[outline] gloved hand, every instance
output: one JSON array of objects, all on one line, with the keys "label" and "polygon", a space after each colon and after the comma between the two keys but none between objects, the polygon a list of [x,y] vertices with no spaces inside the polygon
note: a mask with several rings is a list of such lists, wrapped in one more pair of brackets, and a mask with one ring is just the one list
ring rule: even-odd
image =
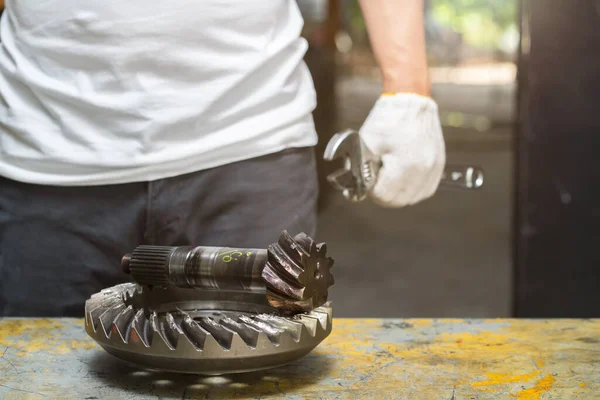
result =
[{"label": "gloved hand", "polygon": [[375,185],[370,194],[373,201],[382,207],[401,207],[415,204],[432,196],[437,190],[444,170],[446,159],[445,145],[439,118],[437,103],[430,98],[410,93],[398,93],[396,94],[383,94],[377,101],[360,130],[359,134],[367,147],[382,160],[382,165]]}]

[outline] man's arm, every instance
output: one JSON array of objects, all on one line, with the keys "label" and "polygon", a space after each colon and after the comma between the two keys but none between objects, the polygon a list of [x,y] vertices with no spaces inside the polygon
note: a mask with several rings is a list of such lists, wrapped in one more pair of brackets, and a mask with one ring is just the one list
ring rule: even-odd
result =
[{"label": "man's arm", "polygon": [[401,207],[418,203],[432,196],[437,190],[445,164],[445,145],[436,103],[430,96],[430,88],[425,41],[423,0],[359,0],[374,53],[383,76],[383,93],[373,107],[359,132],[367,147],[383,160],[375,185],[370,193],[373,200],[382,206],[391,207]]},{"label": "man's arm", "polygon": [[4,9],[4,0],[0,0],[0,11],[3,11]]},{"label": "man's arm", "polygon": [[390,93],[405,92],[410,92],[428,96],[430,91],[424,30],[424,9],[423,0],[359,0],[374,54],[381,70],[383,79],[383,90]]}]

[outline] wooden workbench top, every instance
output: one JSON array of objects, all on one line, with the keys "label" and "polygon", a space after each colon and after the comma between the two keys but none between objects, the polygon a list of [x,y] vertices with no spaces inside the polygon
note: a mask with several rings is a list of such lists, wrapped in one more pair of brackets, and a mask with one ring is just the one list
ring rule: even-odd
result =
[{"label": "wooden workbench top", "polygon": [[23,398],[98,399],[107,398],[136,399],[157,397],[166,398],[231,398],[342,399],[351,398],[428,399],[596,399],[600,398],[600,320],[458,320],[334,319],[333,333],[309,355],[287,366],[268,371],[221,377],[204,377],[142,370],[108,355],[85,334],[83,320],[67,319],[0,319],[0,399]]}]

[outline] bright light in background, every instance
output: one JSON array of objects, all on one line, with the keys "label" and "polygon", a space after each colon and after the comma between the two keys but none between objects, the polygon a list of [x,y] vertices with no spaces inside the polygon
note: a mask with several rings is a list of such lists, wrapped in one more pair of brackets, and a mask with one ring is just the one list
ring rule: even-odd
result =
[{"label": "bright light in background", "polygon": [[516,64],[504,62],[506,63],[494,63],[448,67],[430,67],[430,76],[432,83],[448,83],[470,85],[494,85],[511,84],[515,81],[517,69]]},{"label": "bright light in background", "polygon": [[347,53],[351,50],[353,46],[353,42],[351,37],[348,33],[344,31],[341,31],[336,34],[335,41],[337,50],[341,53]]},{"label": "bright light in background", "polygon": [[498,45],[500,49],[507,53],[514,53],[518,51],[518,49],[520,38],[520,34],[519,30],[516,25],[512,25],[506,30],[500,38]]}]

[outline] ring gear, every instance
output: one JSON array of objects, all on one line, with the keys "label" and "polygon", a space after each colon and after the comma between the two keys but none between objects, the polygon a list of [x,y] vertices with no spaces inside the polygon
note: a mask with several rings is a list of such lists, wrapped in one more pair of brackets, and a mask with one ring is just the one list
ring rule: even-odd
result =
[{"label": "ring gear", "polygon": [[248,292],[230,292],[215,290],[191,290],[174,287],[147,287],[134,283],[125,283],[104,290],[91,296],[85,303],[85,327],[87,334],[110,354],[143,367],[168,371],[209,375],[217,375],[266,369],[286,364],[307,354],[330,334],[332,327],[332,309],[329,302],[311,311],[290,316],[283,316],[267,302],[264,293]]}]

